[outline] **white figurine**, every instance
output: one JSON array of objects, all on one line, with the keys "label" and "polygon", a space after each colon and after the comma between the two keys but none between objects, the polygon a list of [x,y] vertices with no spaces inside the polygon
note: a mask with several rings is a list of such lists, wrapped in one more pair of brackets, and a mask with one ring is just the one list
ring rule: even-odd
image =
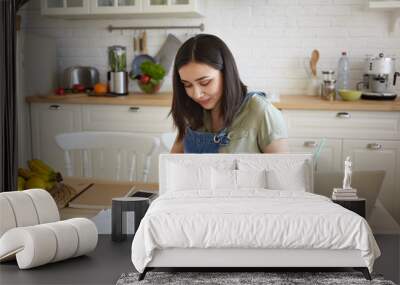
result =
[{"label": "white figurine", "polygon": [[344,164],[344,174],[343,185],[343,189],[352,189],[351,185],[352,167],[352,162],[349,156],[347,156],[345,161]]}]

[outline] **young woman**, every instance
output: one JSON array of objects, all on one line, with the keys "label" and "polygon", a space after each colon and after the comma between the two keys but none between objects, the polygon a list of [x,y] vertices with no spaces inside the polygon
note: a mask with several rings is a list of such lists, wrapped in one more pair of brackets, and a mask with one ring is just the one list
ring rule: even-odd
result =
[{"label": "young woman", "polygon": [[247,92],[247,88],[240,80],[236,64],[231,52],[223,41],[214,35],[201,34],[187,40],[179,49],[176,56],[173,73],[173,98],[171,112],[178,134],[171,151],[173,153],[267,153],[288,152],[287,133],[285,123],[280,112],[265,98],[265,94],[261,92]]}]

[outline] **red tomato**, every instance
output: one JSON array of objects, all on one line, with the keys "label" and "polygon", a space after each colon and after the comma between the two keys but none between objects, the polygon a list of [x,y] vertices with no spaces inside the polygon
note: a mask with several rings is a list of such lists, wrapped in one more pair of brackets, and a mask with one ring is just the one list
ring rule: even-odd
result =
[{"label": "red tomato", "polygon": [[73,89],[77,91],[78,92],[84,92],[85,90],[85,86],[82,84],[74,84],[73,87]]},{"label": "red tomato", "polygon": [[149,76],[145,74],[141,75],[139,79],[142,84],[147,84],[150,80],[151,79],[150,76]]},{"label": "red tomato", "polygon": [[59,95],[64,95],[65,93],[65,92],[64,88],[57,88],[55,91],[56,94]]}]

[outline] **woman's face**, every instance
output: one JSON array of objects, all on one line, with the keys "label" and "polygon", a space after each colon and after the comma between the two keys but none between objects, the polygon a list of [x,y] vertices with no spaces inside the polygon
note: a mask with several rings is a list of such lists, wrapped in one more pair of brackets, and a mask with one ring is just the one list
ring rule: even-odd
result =
[{"label": "woman's face", "polygon": [[204,109],[211,110],[219,106],[222,97],[223,85],[223,79],[222,72],[206,64],[194,62],[190,62],[179,69],[179,74],[183,85],[186,91],[187,95],[197,103],[201,105]]}]

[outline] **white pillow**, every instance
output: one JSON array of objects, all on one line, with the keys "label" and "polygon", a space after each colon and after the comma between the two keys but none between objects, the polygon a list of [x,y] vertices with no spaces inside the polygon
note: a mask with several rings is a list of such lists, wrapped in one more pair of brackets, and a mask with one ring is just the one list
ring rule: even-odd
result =
[{"label": "white pillow", "polygon": [[236,174],[237,188],[266,188],[267,186],[267,180],[266,171],[264,170],[236,170]]},{"label": "white pillow", "polygon": [[171,161],[168,165],[167,189],[171,191],[181,191],[197,189],[211,189],[211,166],[197,166],[192,164],[186,165],[187,164],[173,163]]},{"label": "white pillow", "polygon": [[237,186],[236,179],[236,170],[226,169],[217,169],[213,167],[211,171],[212,178],[211,181],[212,186],[210,187],[214,190],[222,189],[229,190],[235,190],[237,189],[236,184]]},{"label": "white pillow", "polygon": [[302,167],[296,168],[289,171],[280,171],[275,169],[271,169],[266,171],[267,177],[267,188],[273,190],[279,190],[302,191],[306,191],[308,182],[307,182],[305,168],[304,164]]},{"label": "white pillow", "polygon": [[256,171],[262,169],[266,170],[267,189],[276,190],[308,191],[306,189],[312,189],[311,184],[310,170],[306,161],[297,159],[291,160],[283,157],[279,157],[268,159],[268,157],[263,158],[261,157],[257,159],[240,159],[237,161],[239,170]]},{"label": "white pillow", "polygon": [[266,188],[267,184],[266,177],[266,170],[257,170],[253,171],[245,170],[240,170],[218,169],[212,168],[212,177],[211,181],[213,190],[237,190],[243,188]]}]

